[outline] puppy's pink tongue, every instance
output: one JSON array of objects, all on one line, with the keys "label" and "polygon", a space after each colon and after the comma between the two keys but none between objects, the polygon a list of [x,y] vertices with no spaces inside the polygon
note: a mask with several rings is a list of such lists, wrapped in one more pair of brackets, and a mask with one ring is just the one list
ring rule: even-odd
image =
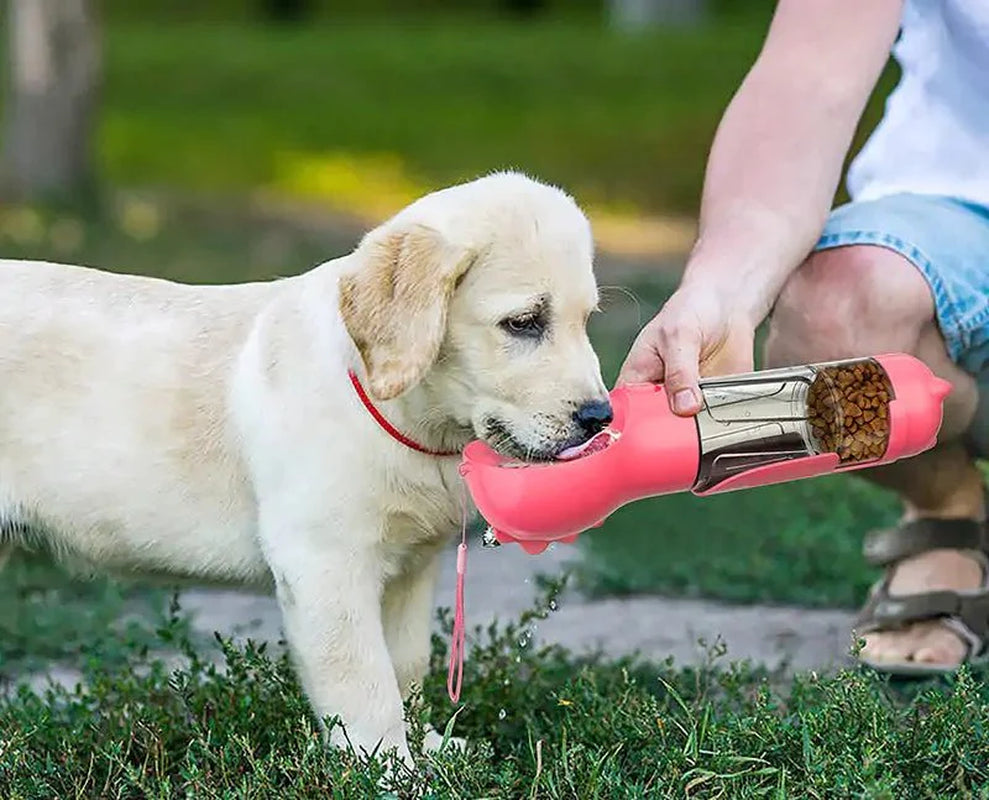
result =
[{"label": "puppy's pink tongue", "polygon": [[600,451],[608,447],[616,436],[611,431],[605,430],[596,435],[583,443],[566,449],[557,454],[556,460],[565,461],[578,459]]}]

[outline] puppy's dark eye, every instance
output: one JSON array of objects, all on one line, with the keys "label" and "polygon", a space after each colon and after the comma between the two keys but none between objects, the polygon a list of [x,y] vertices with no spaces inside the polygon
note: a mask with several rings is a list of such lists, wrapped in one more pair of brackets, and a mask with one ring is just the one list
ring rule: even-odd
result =
[{"label": "puppy's dark eye", "polygon": [[500,323],[502,328],[511,335],[522,338],[538,338],[542,336],[545,330],[545,321],[541,314],[527,314],[518,316],[506,318]]}]

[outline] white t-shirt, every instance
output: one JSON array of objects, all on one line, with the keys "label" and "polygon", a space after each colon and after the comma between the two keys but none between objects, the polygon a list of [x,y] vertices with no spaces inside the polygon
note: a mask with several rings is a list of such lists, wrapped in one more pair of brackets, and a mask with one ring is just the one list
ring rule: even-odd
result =
[{"label": "white t-shirt", "polygon": [[989,206],[989,0],[906,0],[900,36],[892,51],[903,72],[900,82],[888,98],[884,117],[851,165],[848,174],[848,192],[854,200],[868,200],[899,192],[945,195]]}]

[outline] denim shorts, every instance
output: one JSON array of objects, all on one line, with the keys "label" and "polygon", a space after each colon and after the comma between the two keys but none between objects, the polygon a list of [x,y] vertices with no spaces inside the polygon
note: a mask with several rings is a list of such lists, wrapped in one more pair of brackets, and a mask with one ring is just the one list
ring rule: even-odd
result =
[{"label": "denim shorts", "polygon": [[866,201],[851,202],[833,209],[815,249],[821,250],[850,245],[874,245],[895,251],[915,265],[930,287],[934,300],[936,319],[952,360],[980,383],[980,408],[973,426],[980,441],[978,451],[989,449],[989,207],[945,197],[903,193]]},{"label": "denim shorts", "polygon": [[926,280],[933,295],[937,320],[951,359],[966,371],[976,376],[989,372],[989,208],[949,198],[911,194],[897,194],[875,200],[848,203],[833,210],[815,249],[821,250],[850,245],[877,245],[895,251],[914,264]]}]

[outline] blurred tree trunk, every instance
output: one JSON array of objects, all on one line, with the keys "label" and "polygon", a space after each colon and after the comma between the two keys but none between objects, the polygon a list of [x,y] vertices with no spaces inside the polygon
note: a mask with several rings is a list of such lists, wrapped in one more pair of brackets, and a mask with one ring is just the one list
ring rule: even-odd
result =
[{"label": "blurred tree trunk", "polygon": [[620,30],[631,31],[666,25],[691,25],[700,23],[706,18],[708,10],[707,0],[608,0],[609,20],[612,26]]},{"label": "blurred tree trunk", "polygon": [[92,153],[93,134],[101,81],[101,44],[97,22],[89,0],[7,0],[7,43],[8,81],[0,166],[0,193],[5,199],[34,200],[49,197],[69,197],[89,188],[94,177]]}]

